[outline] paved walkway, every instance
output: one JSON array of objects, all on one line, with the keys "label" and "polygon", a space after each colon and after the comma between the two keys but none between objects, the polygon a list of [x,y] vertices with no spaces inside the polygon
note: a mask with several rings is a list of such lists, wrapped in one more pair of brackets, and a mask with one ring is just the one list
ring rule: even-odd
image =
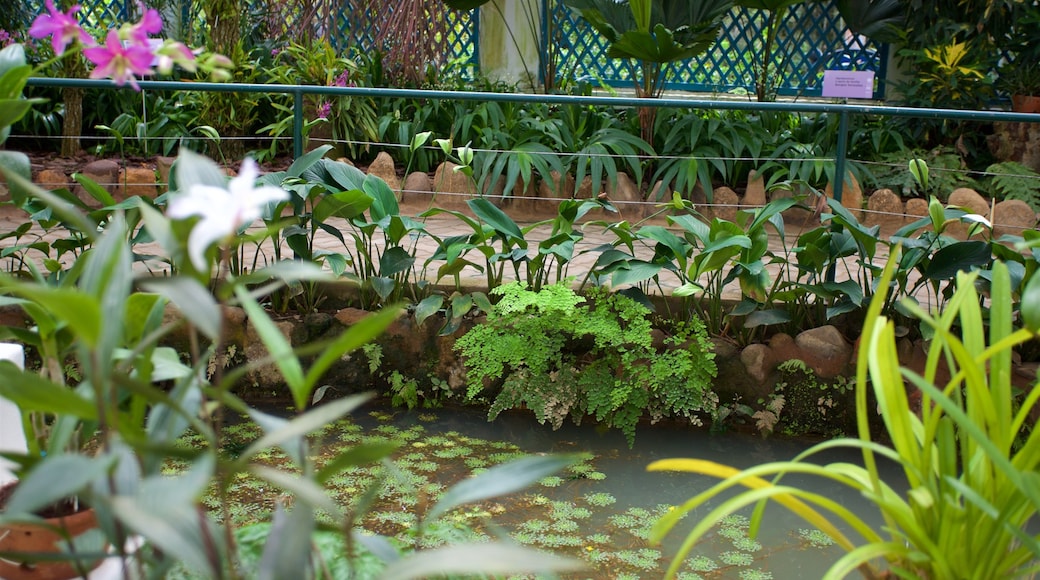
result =
[{"label": "paved walkway", "polygon": [[[566,264],[564,275],[582,279],[593,269],[604,248],[618,242],[618,236],[593,220],[604,220],[610,224],[626,217],[630,223],[639,223],[646,213],[653,211],[652,206],[622,208],[622,215],[603,213],[592,215],[577,227],[584,235],[575,245],[573,258]],[[436,239],[472,233],[471,228],[456,217],[448,214],[419,219],[431,236],[422,236],[401,242],[403,246],[414,251],[415,258],[414,275],[445,286],[455,282],[450,276],[437,279],[437,269],[443,262],[435,262],[424,269],[425,262],[437,249]],[[788,223],[786,230],[786,246],[771,226],[767,229],[769,236],[769,249],[773,254],[790,260],[793,276],[794,260],[793,249],[798,236],[813,227]],[[0,241],[0,251],[17,243],[26,244],[38,241],[54,242],[67,236],[65,229],[56,228],[46,232],[35,226],[18,238],[11,237]],[[526,234],[529,256],[534,256],[540,243],[551,234],[551,225],[534,225],[537,220],[516,218],[521,229],[531,228]],[[26,221],[27,214],[8,208],[0,214],[0,233],[12,232]],[[315,249],[337,253],[346,253],[343,243],[327,232],[319,231],[315,239]],[[464,287],[486,287],[486,276],[476,268],[468,267],[459,274]],[[681,282],[675,274],[663,270],[660,276],[661,288],[650,288],[651,292],[670,295]],[[636,242],[635,253],[637,258],[650,260],[654,253],[652,242],[645,240]],[[354,243],[350,234],[352,227],[346,220],[333,218],[328,223],[342,231],[352,252]],[[739,301],[742,297],[739,284],[734,281],[725,287],[723,296],[725,300]],[[848,279],[849,271],[855,272],[860,267],[855,264],[858,257],[849,257],[848,268],[837,268],[836,275],[838,281]],[[417,216],[428,206],[408,203],[401,208],[402,215]],[[778,260],[765,266],[773,279],[780,274],[785,260]],[[887,247],[880,244],[873,264],[882,266],[887,257]],[[8,256],[0,264],[6,270],[19,268],[13,256]],[[484,257],[475,250],[467,256],[470,261],[484,265]],[[39,263],[45,255],[30,249],[25,254]],[[507,263],[503,277],[509,281],[515,277],[513,267]],[[140,266],[160,273],[165,268],[161,263]],[[384,245],[383,235],[378,232],[373,241],[376,249]],[[274,254],[268,241],[262,249],[263,255],[269,258]],[[664,219],[658,218],[645,224],[668,226]],[[74,260],[74,255],[68,252],[62,261]],[[291,251],[283,247],[282,256],[291,255]],[[669,228],[680,235],[680,228]],[[147,245],[139,251],[149,251]]]}]

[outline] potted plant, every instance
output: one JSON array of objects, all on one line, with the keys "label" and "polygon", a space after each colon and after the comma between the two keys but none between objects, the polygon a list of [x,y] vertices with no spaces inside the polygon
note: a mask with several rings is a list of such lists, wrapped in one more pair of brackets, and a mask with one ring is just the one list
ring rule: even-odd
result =
[{"label": "potted plant", "polygon": [[1040,61],[1019,55],[1015,61],[1004,65],[998,70],[997,88],[1010,97],[1013,111],[1025,113],[1040,113]]},{"label": "potted plant", "polygon": [[1031,2],[1023,2],[1015,5],[1011,10],[1008,20],[1011,24],[1005,33],[998,35],[997,44],[1003,54],[1008,55],[1008,61],[999,67],[996,87],[1011,98],[1012,110],[1016,112],[1035,113],[1040,112],[1040,7]]}]

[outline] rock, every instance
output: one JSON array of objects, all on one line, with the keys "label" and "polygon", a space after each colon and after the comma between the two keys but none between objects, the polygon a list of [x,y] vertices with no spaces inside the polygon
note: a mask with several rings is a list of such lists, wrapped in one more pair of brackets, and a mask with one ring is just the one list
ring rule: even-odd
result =
[{"label": "rock", "polygon": [[562,176],[557,170],[551,170],[551,181],[542,180],[539,185],[538,190],[538,196],[544,198],[569,199],[575,197],[575,179],[569,174]]},{"label": "rock", "polygon": [[[782,212],[785,222],[796,226],[813,227],[820,225],[820,213],[815,209],[820,201],[814,194],[808,197],[804,197],[800,203]],[[770,191],[770,201],[786,198],[794,197],[795,193],[789,189],[783,188],[778,188]],[[812,209],[808,208],[809,204],[812,204]]]},{"label": "rock", "polygon": [[1023,230],[1036,228],[1037,220],[1037,215],[1026,202],[1019,200],[1005,200],[996,204],[993,209],[994,238],[998,238],[1003,235],[1013,235],[1018,236],[1022,235]]},{"label": "rock", "polygon": [[[862,189],[858,181],[852,173],[848,171],[843,182],[841,201],[842,206],[849,210],[857,220],[862,220],[863,194]],[[829,198],[834,198],[833,183],[828,183],[825,189],[825,195]]]},{"label": "rock", "polygon": [[428,173],[422,172],[413,172],[406,176],[401,193],[401,201],[402,205],[408,205],[422,208],[424,210],[430,203],[432,196],[432,182]]},{"label": "rock", "polygon": [[159,191],[164,192],[169,190],[170,175],[171,175],[173,164],[177,161],[175,157],[159,156],[155,158],[156,168],[159,178],[158,183]]},{"label": "rock", "polygon": [[921,198],[911,198],[906,201],[905,206],[905,214],[915,221],[918,218],[928,216],[928,200]]},{"label": "rock", "polygon": [[625,173],[619,171],[615,184],[606,183],[606,190],[607,198],[618,208],[622,216],[641,215],[643,214],[642,204],[643,200],[642,196],[633,180]]},{"label": "rock", "polygon": [[656,203],[666,203],[672,199],[673,190],[668,187],[664,187],[663,180],[658,180],[650,190],[649,200]]},{"label": "rock", "polygon": [[120,172],[121,174],[115,196],[117,200],[122,201],[129,197],[137,196],[142,198],[153,199],[157,196],[158,192],[156,181],[155,171],[149,168],[141,167],[129,167]]},{"label": "rock", "polygon": [[736,216],[740,200],[735,191],[728,187],[724,186],[714,190],[714,196],[712,204],[709,210],[709,217],[715,217],[732,222],[736,220]]},{"label": "rock", "polygon": [[749,375],[760,384],[765,384],[771,372],[775,369],[777,362],[772,351],[767,345],[761,344],[751,344],[743,349],[740,354],[740,359]]},{"label": "rock", "polygon": [[802,354],[802,359],[820,378],[833,378],[842,374],[849,364],[852,352],[852,347],[837,328],[831,325],[803,331],[795,337],[795,343],[799,348]]},{"label": "rock", "polygon": [[866,226],[880,225],[883,231],[893,231],[901,227],[905,221],[904,215],[905,209],[902,199],[890,189],[881,189],[876,191],[869,197],[867,205],[868,213],[866,217]]},{"label": "rock", "polygon": [[378,177],[384,181],[395,193],[400,201],[401,198],[401,182],[397,174],[396,168],[393,160],[387,152],[383,151],[378,154],[368,168],[368,174]]},{"label": "rock", "polygon": [[[120,166],[117,162],[106,159],[90,162],[79,172],[85,177],[93,181],[106,190],[109,194],[114,196],[119,183]],[[97,209],[103,205],[87,192],[80,184],[74,186],[73,193],[88,206]]]},{"label": "rock", "polygon": [[771,337],[768,344],[773,353],[776,361],[781,362],[790,360],[801,359],[802,354],[793,337],[785,333],[778,333]]},{"label": "rock", "polygon": [[464,211],[468,209],[465,202],[469,198],[477,194],[476,186],[472,179],[460,171],[454,171],[459,166],[449,161],[445,161],[438,166],[433,177],[433,189],[435,196],[434,204],[440,208]]},{"label": "rock", "polygon": [[53,169],[42,169],[34,181],[43,188],[48,190],[52,190],[62,188],[69,188],[71,183],[70,179],[63,172]]},{"label": "rock", "polygon": [[[246,376],[247,381],[258,387],[281,387],[286,383],[276,364],[271,362],[263,365],[252,364],[250,369]],[[247,324],[242,351],[247,362],[254,363],[269,356],[269,352],[252,324]],[[294,330],[298,327],[291,320],[281,320],[272,322],[276,328],[290,344],[298,344],[298,341],[294,340]]]},{"label": "rock", "polygon": [[742,202],[743,205],[752,206],[764,206],[767,202],[767,197],[764,177],[758,175],[755,170],[750,170],[748,177],[748,184]]},{"label": "rock", "polygon": [[[950,194],[947,204],[948,207],[957,207],[971,213],[987,216],[990,214],[990,206],[986,199],[984,198],[974,190],[969,188],[958,188]],[[962,223],[950,223],[946,228],[945,234],[961,239],[966,239],[970,224]],[[979,230],[978,235],[989,234],[983,230]]]}]

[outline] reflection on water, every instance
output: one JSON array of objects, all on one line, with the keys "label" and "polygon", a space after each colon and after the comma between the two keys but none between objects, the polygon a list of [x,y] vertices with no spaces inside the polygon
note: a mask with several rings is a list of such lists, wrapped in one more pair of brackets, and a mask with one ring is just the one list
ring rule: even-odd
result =
[{"label": "reflection on water", "polygon": [[[581,503],[597,492],[617,499],[608,510],[596,510],[594,517],[579,521],[585,538],[612,530],[612,549],[621,550],[641,568],[651,565],[638,559],[645,544],[638,536],[645,533],[646,524],[670,505],[678,505],[717,482],[714,478],[685,473],[647,472],[644,467],[653,461],[666,458],[699,458],[743,468],[762,463],[791,459],[815,442],[730,433],[718,434],[672,426],[645,427],[637,431],[634,448],[629,448],[621,432],[604,432],[592,427],[567,424],[558,431],[536,423],[529,413],[504,413],[492,423],[477,409],[448,409],[421,413],[394,410],[392,423],[403,428],[421,424],[430,435],[453,432],[469,437],[514,443],[528,453],[571,452],[580,451],[594,453],[595,469],[607,476],[603,479],[566,479],[560,486],[531,489],[551,501]],[[766,510],[764,524],[756,543],[745,536],[746,521],[731,521],[732,527],[718,530],[692,552],[699,564],[685,567],[683,578],[818,578],[843,552],[835,546],[822,547],[807,539],[809,525],[775,504]],[[823,494],[854,512],[876,529],[881,529],[881,515],[855,491],[825,479],[789,475],[784,482]],[[494,520],[542,539],[541,545],[534,539],[534,545],[544,547],[556,521],[525,523],[525,514],[508,513]],[[659,577],[695,520],[687,517],[672,533],[655,568],[645,571],[644,578]],[[816,460],[821,463],[840,461],[859,463],[860,453],[852,450],[830,452]],[[890,484],[903,480],[894,466],[882,466],[883,475]],[[594,556],[601,547],[589,542],[584,548]],[[698,513],[705,514],[716,503],[701,508]],[[617,531],[628,525],[632,534]],[[367,422],[362,411],[357,420]]]}]

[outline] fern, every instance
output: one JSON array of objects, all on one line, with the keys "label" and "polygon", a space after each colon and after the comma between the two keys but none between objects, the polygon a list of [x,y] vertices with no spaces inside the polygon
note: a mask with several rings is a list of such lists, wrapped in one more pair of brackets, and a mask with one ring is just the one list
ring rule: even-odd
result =
[{"label": "fern", "polygon": [[1028,204],[1034,212],[1040,212],[1040,174],[1021,164],[1013,161],[1008,161],[990,165],[985,172],[992,174],[990,181],[992,197],[1001,200],[1020,200]]},{"label": "fern", "polygon": [[565,282],[547,286],[535,293],[517,282],[494,289],[502,297],[489,314],[486,322],[473,328],[456,342],[467,370],[467,397],[477,400],[484,391],[498,389],[488,413],[491,420],[505,409],[526,408],[533,411],[538,421],[559,428],[568,415],[577,423],[586,415],[623,432],[632,444],[638,420],[647,414],[655,421],[668,416],[698,421],[698,412],[713,413],[717,398],[708,396],[715,373],[714,354],[704,326],[698,321],[673,329],[674,335],[666,341],[667,347],[659,351],[653,347],[650,313],[643,305],[622,295],[593,289],[587,299],[576,294]]}]

